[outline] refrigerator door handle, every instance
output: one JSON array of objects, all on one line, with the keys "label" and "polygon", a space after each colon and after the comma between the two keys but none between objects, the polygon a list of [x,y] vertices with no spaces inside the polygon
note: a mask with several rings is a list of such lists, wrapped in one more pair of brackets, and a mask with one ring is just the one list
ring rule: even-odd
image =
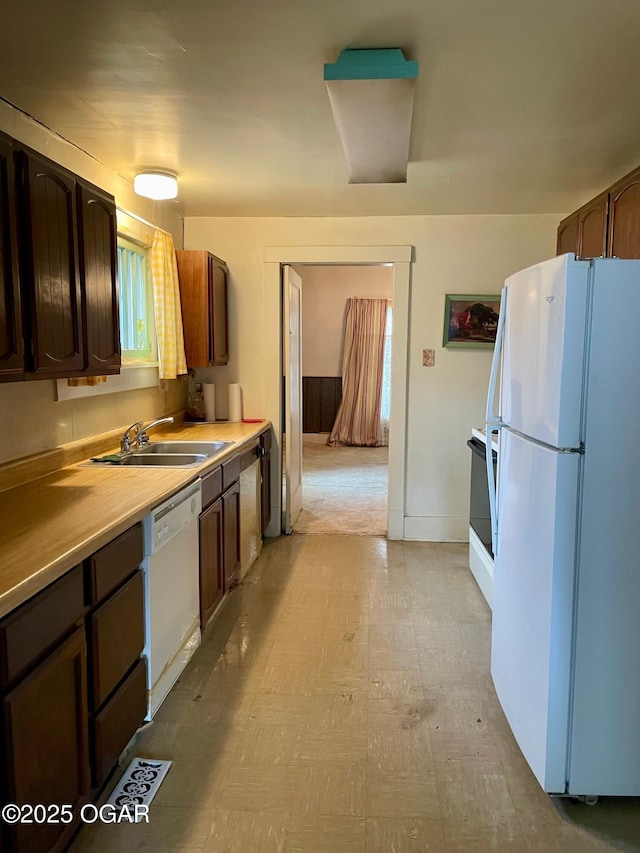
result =
[{"label": "refrigerator door handle", "polygon": [[491,438],[492,432],[501,430],[503,423],[502,418],[494,414],[497,379],[504,336],[504,330],[506,318],[507,286],[503,286],[501,294],[501,303],[488,390],[486,412],[486,435],[487,447],[486,460],[492,540],[492,548],[494,556],[498,554],[499,548],[499,521],[497,507],[496,485],[493,464],[493,455],[491,451]]},{"label": "refrigerator door handle", "polygon": [[502,425],[502,418],[494,414],[497,379],[504,336],[504,330],[506,319],[507,287],[503,286],[501,294],[500,312],[498,322],[487,397],[486,414],[486,420],[487,428],[491,427],[495,430],[498,427]]}]

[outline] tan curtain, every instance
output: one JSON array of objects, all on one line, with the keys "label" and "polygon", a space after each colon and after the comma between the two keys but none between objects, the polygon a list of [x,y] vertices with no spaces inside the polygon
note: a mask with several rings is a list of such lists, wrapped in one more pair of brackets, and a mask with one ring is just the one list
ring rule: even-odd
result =
[{"label": "tan curtain", "polygon": [[381,400],[387,303],[387,299],[358,299],[352,298],[347,300],[342,375],[342,398],[328,443],[334,445],[376,446],[380,444],[380,432]]},{"label": "tan curtain", "polygon": [[154,235],[151,253],[151,275],[159,361],[159,375],[161,379],[175,379],[178,375],[187,373],[177,266],[173,238],[166,232],[157,229]]}]

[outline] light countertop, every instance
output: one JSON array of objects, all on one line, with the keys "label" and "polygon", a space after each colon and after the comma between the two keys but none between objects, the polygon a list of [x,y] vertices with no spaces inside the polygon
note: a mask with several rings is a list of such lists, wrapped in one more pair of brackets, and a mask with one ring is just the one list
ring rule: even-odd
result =
[{"label": "light countertop", "polygon": [[150,436],[151,440],[221,440],[235,442],[221,454],[193,468],[131,467],[74,464],[40,478],[0,493],[0,617],[4,616],[144,517],[154,507],[202,474],[215,468],[270,426],[269,420],[258,423],[229,423],[186,425],[154,430]]}]

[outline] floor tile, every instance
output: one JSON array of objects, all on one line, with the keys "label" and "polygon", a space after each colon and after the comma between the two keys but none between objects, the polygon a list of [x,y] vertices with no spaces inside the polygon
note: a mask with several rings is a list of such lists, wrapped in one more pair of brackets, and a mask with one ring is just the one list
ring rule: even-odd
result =
[{"label": "floor tile", "polygon": [[277,853],[285,853],[285,839],[291,816],[286,812],[269,812],[214,809],[211,813],[212,822],[210,832],[203,853]]},{"label": "floor tile", "polygon": [[303,777],[300,769],[283,765],[252,765],[244,764],[231,766],[219,781],[216,790],[215,806],[225,809],[234,809],[251,812],[281,812],[290,811],[295,798],[298,794]]},{"label": "floor tile", "polygon": [[365,819],[358,817],[315,815],[293,815],[289,825],[285,853],[365,853]]},{"label": "floor tile", "polygon": [[308,716],[307,725],[311,730],[320,731],[328,731],[355,728],[364,732],[367,721],[367,715],[368,701],[366,697],[347,692],[314,695],[313,706]]},{"label": "floor tile", "polygon": [[358,729],[354,727],[344,728],[321,729],[310,725],[305,734],[300,752],[300,763],[304,765],[318,765],[327,763],[335,766],[364,764],[367,759],[367,732],[363,729]]},{"label": "floor tile", "polygon": [[286,695],[309,695],[314,692],[314,685],[317,666],[297,662],[286,665],[268,665],[265,670],[260,682],[259,692]]},{"label": "floor tile", "polygon": [[427,820],[416,818],[379,817],[368,817],[366,821],[366,853],[382,853],[386,850],[390,853],[445,853],[446,849],[442,824],[436,820]]},{"label": "floor tile", "polygon": [[368,694],[369,698],[390,698],[420,700],[424,698],[424,690],[419,669],[398,670],[394,669],[370,669],[369,673]]},{"label": "floor tile", "polygon": [[303,757],[303,745],[305,741],[306,727],[304,723],[293,724],[289,723],[276,725],[250,721],[245,723],[234,753],[234,760],[237,765],[286,765],[293,766],[300,763]]},{"label": "floor tile", "polygon": [[366,808],[368,817],[419,817],[428,819],[439,820],[441,816],[439,797],[434,773],[383,773],[368,763],[367,770],[367,795]]},{"label": "floor tile", "polygon": [[506,829],[515,834],[521,833],[521,826],[503,774],[499,767],[492,767],[487,771],[480,767],[468,768],[463,764],[452,764],[446,765],[435,763],[435,772],[443,819],[447,824],[467,825],[492,829]]},{"label": "floor tile", "polygon": [[302,768],[299,787],[296,794],[292,811],[299,814],[365,816],[366,786],[365,761],[356,764],[348,765],[323,763]]}]

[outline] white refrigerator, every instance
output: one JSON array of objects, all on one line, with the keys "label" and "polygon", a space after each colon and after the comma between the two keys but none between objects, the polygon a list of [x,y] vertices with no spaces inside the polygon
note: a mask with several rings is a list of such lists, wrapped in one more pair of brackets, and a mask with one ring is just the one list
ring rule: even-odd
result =
[{"label": "white refrigerator", "polygon": [[640,314],[640,260],[598,259],[586,262],[566,254],[512,275],[505,283],[487,406],[487,427],[500,435],[497,481],[488,465],[492,516],[494,575],[491,671],[497,694],[519,747],[544,791],[592,799],[602,795],[640,795]]}]

